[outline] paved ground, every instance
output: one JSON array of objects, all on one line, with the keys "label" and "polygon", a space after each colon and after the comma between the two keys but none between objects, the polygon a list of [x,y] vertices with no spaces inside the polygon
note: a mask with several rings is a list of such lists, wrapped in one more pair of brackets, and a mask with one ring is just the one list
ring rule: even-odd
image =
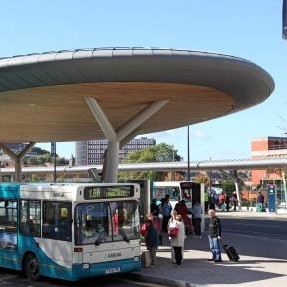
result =
[{"label": "paved ground", "polygon": [[[226,254],[222,254],[223,263],[219,263],[209,262],[210,254],[207,247],[207,238],[205,233],[201,239],[187,238],[184,254],[184,262],[181,269],[175,268],[170,259],[170,249],[167,238],[165,238],[163,244],[158,251],[157,255],[158,259],[158,266],[155,268],[143,268],[141,272],[133,274],[140,279],[156,283],[160,283],[171,286],[208,286],[212,287],[217,286],[242,286],[251,287],[256,286],[265,287],[279,287],[287,286],[287,258],[284,260],[268,258],[244,256],[240,255],[240,261],[236,263],[229,262]],[[287,215],[273,215],[266,213],[254,213],[245,211],[243,212],[233,212],[231,216],[261,216],[282,217],[287,218]],[[226,216],[226,214],[220,214],[220,216]],[[206,244],[206,251],[203,251],[205,246]],[[286,249],[287,247],[287,238],[286,240]],[[143,245],[143,250],[146,248]]]}]

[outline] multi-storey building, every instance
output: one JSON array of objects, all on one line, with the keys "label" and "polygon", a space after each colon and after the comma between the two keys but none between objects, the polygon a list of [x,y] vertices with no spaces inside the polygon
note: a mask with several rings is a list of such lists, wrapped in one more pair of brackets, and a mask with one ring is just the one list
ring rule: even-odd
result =
[{"label": "multi-storey building", "polygon": [[[105,139],[101,139],[97,140],[83,141],[76,142],[76,165],[83,165],[102,164],[105,152],[108,146],[108,141]],[[156,145],[156,140],[145,137],[140,138],[132,140],[121,149],[119,153],[119,163],[121,163],[126,156],[128,154],[138,150],[143,150],[151,147]]]},{"label": "multi-storey building", "polygon": [[[251,154],[252,158],[259,158],[274,157],[272,158],[278,157],[287,156],[287,137],[268,137],[266,138],[261,138],[252,140],[251,145]],[[280,180],[281,178],[280,174],[279,174],[273,170],[252,170],[252,185],[256,185],[265,180]]]}]

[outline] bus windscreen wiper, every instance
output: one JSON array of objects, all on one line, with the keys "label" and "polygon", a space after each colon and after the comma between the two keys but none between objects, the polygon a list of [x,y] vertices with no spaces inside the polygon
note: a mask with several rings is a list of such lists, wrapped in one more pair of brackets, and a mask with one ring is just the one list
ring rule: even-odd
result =
[{"label": "bus windscreen wiper", "polygon": [[124,240],[124,241],[129,242],[130,242],[130,239],[128,238],[126,234],[122,228],[120,228],[119,231],[120,234]]},{"label": "bus windscreen wiper", "polygon": [[104,237],[104,231],[102,230],[103,231],[99,231],[99,233],[95,242],[95,246],[99,246],[101,244],[102,240]]}]

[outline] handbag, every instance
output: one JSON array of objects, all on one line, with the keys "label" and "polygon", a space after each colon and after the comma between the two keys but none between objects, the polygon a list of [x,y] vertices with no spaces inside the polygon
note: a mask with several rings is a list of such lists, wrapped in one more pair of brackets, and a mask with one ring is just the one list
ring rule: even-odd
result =
[{"label": "handbag", "polygon": [[168,234],[171,238],[174,238],[178,236],[178,231],[180,230],[176,227],[173,227],[169,229]]},{"label": "handbag", "polygon": [[140,232],[142,236],[146,236],[148,231],[148,227],[146,223],[145,223],[141,226],[140,231]]}]

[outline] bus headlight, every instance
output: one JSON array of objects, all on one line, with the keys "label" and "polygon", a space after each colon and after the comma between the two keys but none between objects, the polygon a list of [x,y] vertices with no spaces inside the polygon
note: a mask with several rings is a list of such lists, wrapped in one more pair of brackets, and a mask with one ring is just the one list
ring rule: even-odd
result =
[{"label": "bus headlight", "polygon": [[86,270],[90,268],[90,264],[88,263],[83,263],[82,267],[83,267],[84,270]]},{"label": "bus headlight", "polygon": [[134,263],[135,262],[139,262],[140,261],[140,257],[137,256],[133,258]]}]

